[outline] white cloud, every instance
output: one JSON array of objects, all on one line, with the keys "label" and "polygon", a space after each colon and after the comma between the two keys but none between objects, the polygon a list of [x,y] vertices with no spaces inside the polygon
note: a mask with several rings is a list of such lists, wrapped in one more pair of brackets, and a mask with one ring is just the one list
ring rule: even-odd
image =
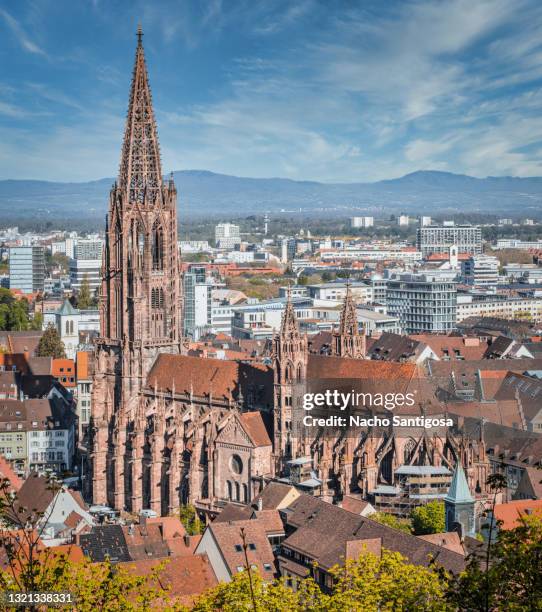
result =
[{"label": "white cloud", "polygon": [[47,56],[46,52],[42,49],[31,39],[17,20],[4,9],[0,8],[0,15],[4,20],[18,41],[22,48],[23,48],[30,53]]}]

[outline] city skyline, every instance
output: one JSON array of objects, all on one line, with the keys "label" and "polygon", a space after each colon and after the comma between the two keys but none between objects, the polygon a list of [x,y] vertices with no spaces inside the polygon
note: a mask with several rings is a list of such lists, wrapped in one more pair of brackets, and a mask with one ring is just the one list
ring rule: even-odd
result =
[{"label": "city skyline", "polygon": [[227,7],[220,2],[188,3],[181,9],[169,2],[108,5],[99,1],[76,4],[43,1],[0,8],[0,57],[9,58],[0,87],[1,177],[80,181],[114,175],[118,167],[118,138],[126,111],[127,74],[133,58],[133,43],[137,22],[142,21],[165,169],[200,168],[226,174],[346,182],[393,178],[418,169],[433,169],[476,175],[540,175],[539,145],[542,138],[539,92],[542,76],[537,26],[542,8],[527,0],[510,5],[500,0],[479,1],[474,6],[462,1],[389,3],[384,10],[376,3],[348,3],[338,12],[315,0],[254,6],[240,1]]}]

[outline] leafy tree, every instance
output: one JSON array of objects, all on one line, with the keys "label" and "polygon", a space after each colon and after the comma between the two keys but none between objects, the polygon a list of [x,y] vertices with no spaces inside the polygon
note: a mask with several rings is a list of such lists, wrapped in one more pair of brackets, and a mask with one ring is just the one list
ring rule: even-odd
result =
[{"label": "leafy tree", "polygon": [[332,605],[329,609],[335,611],[361,610],[366,611],[425,610],[439,611],[447,609],[444,596],[448,578],[445,574],[432,567],[426,567],[409,564],[400,553],[383,550],[380,556],[368,552],[363,554],[356,560],[347,560],[343,566],[337,566],[330,571],[334,579],[334,586],[331,598]]},{"label": "leafy tree", "polygon": [[0,288],[0,329],[7,331],[19,331],[28,329],[29,325],[28,310],[28,302],[25,298],[17,300],[9,290],[5,288]]},{"label": "leafy tree", "polygon": [[56,328],[53,324],[49,324],[43,334],[39,342],[36,353],[37,355],[43,357],[64,358],[66,357],[64,344],[61,340]]},{"label": "leafy tree", "polygon": [[194,506],[190,504],[180,506],[179,513],[179,518],[185,529],[188,535],[197,535],[203,533],[204,527],[205,527],[201,521]]},{"label": "leafy tree", "polygon": [[445,513],[444,502],[435,500],[423,506],[419,506],[413,509],[410,516],[412,521],[413,529],[415,535],[423,535],[445,532]]},{"label": "leafy tree", "polygon": [[[519,526],[510,530],[500,530],[495,541],[490,548],[481,548],[480,552],[471,555],[465,572],[454,579],[448,593],[448,599],[455,609],[470,610],[481,610],[485,612],[505,610],[518,611],[542,610],[542,519],[535,515],[518,516]],[[490,564],[485,564],[485,550],[490,550]]]},{"label": "leafy tree", "polygon": [[392,514],[384,512],[377,512],[370,515],[370,519],[374,520],[380,523],[385,525],[399,530],[411,534],[412,532],[412,526],[411,522],[407,519],[399,518]]},{"label": "leafy tree", "polygon": [[90,308],[92,304],[92,299],[88,277],[85,273],[81,285],[77,298],[77,306],[79,309],[86,310]]},{"label": "leafy tree", "polygon": [[[9,528],[0,532],[0,542],[5,562],[0,570],[0,590],[4,592],[38,591],[69,592],[75,597],[78,612],[109,611],[142,611],[151,610],[188,611],[184,606],[169,599],[167,590],[161,586],[160,575],[166,564],[159,564],[145,576],[138,576],[125,567],[114,565],[108,561],[104,563],[92,563],[88,560],[74,563],[69,561],[67,555],[55,553],[52,548],[43,546],[40,538],[48,520],[54,510],[54,503],[48,515],[21,506],[10,484],[8,479],[0,479],[0,523]],[[53,492],[60,490],[60,483],[50,476],[47,485]],[[32,610],[45,609],[33,606]]]},{"label": "leafy tree", "polygon": [[34,316],[31,322],[31,328],[34,330],[38,331],[42,330],[43,324],[43,317],[42,313],[38,311],[39,312],[35,312]]}]

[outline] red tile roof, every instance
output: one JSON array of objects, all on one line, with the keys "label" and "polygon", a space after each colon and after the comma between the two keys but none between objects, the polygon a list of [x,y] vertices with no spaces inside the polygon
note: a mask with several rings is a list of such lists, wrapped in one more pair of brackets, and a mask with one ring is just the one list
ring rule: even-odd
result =
[{"label": "red tile roof", "polygon": [[[196,597],[205,591],[215,586],[218,582],[207,556],[198,554],[194,555],[176,557],[167,560],[164,568],[159,575],[160,586],[168,590],[168,599],[173,598],[180,601],[186,605],[191,605]],[[119,565],[132,574],[140,576],[148,575],[154,569],[163,562],[163,559],[142,559],[137,561],[119,563]]]},{"label": "red tile roof", "polygon": [[239,417],[243,428],[250,438],[253,443],[256,447],[265,446],[271,446],[271,441],[260,412],[244,412]]},{"label": "red tile roof", "polygon": [[8,479],[10,481],[11,489],[12,489],[18,492],[21,488],[24,482],[16,475],[11,466],[9,462],[0,454],[0,478]]},{"label": "red tile roof", "polygon": [[501,504],[496,504],[494,514],[497,521],[503,521],[499,528],[507,530],[512,529],[519,526],[521,517],[534,514],[542,519],[542,500],[519,500]]}]

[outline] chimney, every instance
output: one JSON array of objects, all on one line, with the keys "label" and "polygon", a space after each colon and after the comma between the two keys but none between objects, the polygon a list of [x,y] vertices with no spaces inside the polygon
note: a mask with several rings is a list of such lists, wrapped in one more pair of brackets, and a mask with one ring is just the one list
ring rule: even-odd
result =
[{"label": "chimney", "polygon": [[258,499],[258,511],[262,511],[263,509],[263,500],[260,496]]},{"label": "chimney", "polygon": [[189,535],[185,533],[183,537],[184,543],[186,547],[189,547],[190,545],[190,537]]}]

